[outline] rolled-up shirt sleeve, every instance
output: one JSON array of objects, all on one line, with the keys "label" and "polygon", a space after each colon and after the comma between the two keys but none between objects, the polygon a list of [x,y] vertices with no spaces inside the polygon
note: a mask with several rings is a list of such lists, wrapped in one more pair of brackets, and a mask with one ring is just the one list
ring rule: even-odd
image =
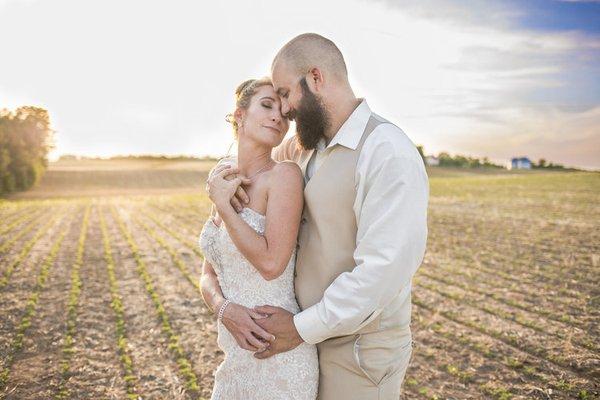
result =
[{"label": "rolled-up shirt sleeve", "polygon": [[374,320],[382,311],[408,285],[423,259],[427,237],[427,207],[429,191],[427,175],[423,163],[414,146],[408,148],[381,141],[372,145],[368,155],[357,166],[357,197],[354,204],[357,226],[356,248],[353,255],[356,264],[353,269],[338,276],[326,290],[322,299],[317,303],[294,316],[294,322],[301,337],[308,343],[316,344],[331,337],[352,334]]},{"label": "rolled-up shirt sleeve", "polygon": [[294,136],[284,139],[280,145],[273,149],[272,153],[272,157],[274,160],[279,162],[287,160],[291,160],[297,163],[298,159],[300,150],[299,150],[295,134]]}]

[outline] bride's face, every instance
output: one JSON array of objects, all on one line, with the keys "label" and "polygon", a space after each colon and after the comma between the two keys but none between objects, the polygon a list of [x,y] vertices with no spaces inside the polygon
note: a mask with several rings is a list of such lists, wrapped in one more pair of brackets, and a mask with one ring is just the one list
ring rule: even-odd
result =
[{"label": "bride's face", "polygon": [[271,147],[277,147],[282,141],[289,128],[289,120],[281,115],[281,104],[280,99],[271,85],[266,85],[258,88],[251,100],[249,107],[243,111],[242,119],[243,129],[240,133],[240,140],[243,136],[245,140],[252,140]]}]

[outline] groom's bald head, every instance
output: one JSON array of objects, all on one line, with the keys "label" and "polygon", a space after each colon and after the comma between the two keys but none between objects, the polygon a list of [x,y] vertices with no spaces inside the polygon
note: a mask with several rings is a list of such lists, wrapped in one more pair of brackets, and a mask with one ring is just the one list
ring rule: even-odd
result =
[{"label": "groom's bald head", "polygon": [[312,68],[316,67],[329,76],[341,81],[347,81],[347,68],[342,54],[337,46],[330,40],[320,35],[313,33],[305,33],[294,38],[284,45],[277,54],[274,59],[271,68],[273,72],[276,67],[284,64],[287,70],[295,75],[300,76],[305,75]]}]

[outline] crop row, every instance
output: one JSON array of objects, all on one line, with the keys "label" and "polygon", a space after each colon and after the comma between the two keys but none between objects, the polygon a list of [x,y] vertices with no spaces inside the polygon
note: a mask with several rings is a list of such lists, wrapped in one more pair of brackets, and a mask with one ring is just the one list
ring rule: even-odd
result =
[{"label": "crop row", "polygon": [[[600,348],[587,336],[583,339],[573,335],[573,329],[567,329],[566,333],[548,324],[541,324],[531,319],[521,312],[516,310],[507,311],[499,307],[492,306],[495,299],[487,293],[463,284],[450,284],[442,278],[438,280],[435,276],[422,271],[420,275],[436,282],[435,284],[424,282],[417,277],[415,282],[428,289],[434,291],[443,296],[463,303],[487,313],[506,320],[512,321],[522,326],[536,331],[548,336],[552,336],[560,339],[595,352],[600,352]],[[471,297],[473,293],[479,294],[493,300],[484,302]],[[459,288],[464,293],[442,289],[452,287]],[[443,285],[437,284],[441,281]]]},{"label": "crop row", "polygon": [[29,221],[37,217],[45,212],[45,210],[41,210],[37,212],[30,212],[27,209],[22,211],[17,212],[13,218],[7,220],[3,218],[5,226],[0,229],[0,235],[4,235],[6,233],[10,232],[11,230],[25,222]]},{"label": "crop row", "polygon": [[180,271],[186,280],[199,292],[200,292],[199,280],[194,278],[183,261],[175,250],[153,229],[148,225],[142,221],[138,218],[134,218],[134,220],[138,225],[142,227],[144,231],[156,241],[163,248],[168,252],[171,257],[174,264]]},{"label": "crop row", "polygon": [[0,279],[0,290],[4,288],[9,282],[13,272],[17,269],[30,253],[34,245],[38,242],[40,238],[46,234],[55,223],[57,219],[61,219],[64,214],[59,217],[55,217],[50,219],[41,227],[38,230],[32,238],[27,241],[17,256],[7,267],[3,272],[3,275]]},{"label": "crop row", "polygon": [[46,213],[43,211],[30,216],[26,216],[23,220],[17,221],[16,225],[20,225],[24,222],[28,222],[24,227],[20,228],[18,232],[10,235],[10,238],[3,242],[0,246],[0,255],[5,253],[20,239],[34,229],[37,225],[41,216]]},{"label": "crop row", "polygon": [[[452,232],[447,232],[444,224],[444,233],[437,233],[433,228],[430,237],[430,245],[429,251],[436,251],[447,246],[451,249],[452,255],[464,257],[469,262],[484,266],[503,265],[502,271],[498,271],[505,277],[517,278],[528,283],[542,281],[555,287],[560,286],[562,290],[562,294],[577,298],[580,297],[580,289],[588,290],[593,289],[595,285],[587,283],[590,272],[581,265],[576,268],[572,261],[569,265],[569,258],[567,252],[560,246],[561,253],[555,257],[551,252],[536,251],[529,248],[535,245],[528,243],[535,240],[531,237],[515,238],[513,234],[504,232],[495,236],[483,237],[489,234],[469,234],[466,238],[464,232],[453,235]],[[576,289],[568,288],[572,281],[577,283]],[[511,238],[511,242],[501,239],[507,236]],[[473,249],[478,249],[475,257],[473,257]],[[491,244],[494,251],[489,250]],[[469,229],[462,226],[465,231]],[[554,259],[548,260],[549,256]]]},{"label": "crop row", "polygon": [[173,237],[182,243],[197,255],[202,258],[204,257],[199,249],[197,244],[183,237],[172,229],[168,227],[152,214],[142,211],[141,210],[142,215],[150,219],[157,225],[162,229],[168,233]]},{"label": "crop row", "polygon": [[[508,286],[491,279],[485,274],[480,273],[466,272],[460,267],[453,265],[448,262],[443,262],[439,261],[433,266],[436,273],[429,272],[429,265],[423,265],[419,271],[419,274],[435,280],[446,285],[451,285],[486,296],[510,306],[534,313],[554,321],[585,330],[589,329],[589,326],[575,318],[571,315],[574,311],[571,304],[562,305],[563,313],[558,313],[549,308],[556,308],[555,299],[545,307],[538,305],[536,301],[540,302],[540,298],[531,296],[531,290],[514,286]],[[520,301],[510,298],[511,293],[521,295],[525,301]],[[453,278],[461,276],[461,280]],[[486,290],[481,289],[483,286]]]},{"label": "crop row", "polygon": [[81,266],[83,265],[85,245],[88,227],[91,204],[87,204],[84,214],[77,246],[75,260],[72,266],[71,273],[71,287],[68,298],[66,332],[62,352],[62,358],[59,365],[61,376],[61,380],[58,387],[56,397],[58,399],[64,399],[69,396],[69,392],[66,386],[66,382],[69,374],[71,357],[73,353],[74,337],[76,332],[77,312],[82,283],[80,275]]},{"label": "crop row", "polygon": [[4,389],[7,383],[10,374],[10,370],[15,357],[22,348],[24,338],[27,330],[31,324],[32,319],[36,312],[36,307],[41,293],[44,288],[51,269],[54,264],[55,260],[62,245],[64,239],[71,225],[68,222],[66,226],[54,242],[49,253],[43,261],[39,272],[33,292],[28,299],[25,306],[25,311],[16,330],[16,334],[9,347],[8,354],[0,371],[0,390]]},{"label": "crop row", "polygon": [[188,226],[190,226],[194,231],[201,229],[201,225],[208,216],[211,208],[205,206],[203,207],[191,202],[186,202],[181,206],[176,206],[166,203],[155,204],[154,202],[149,205],[160,213],[160,214],[167,215],[172,218],[179,220]]},{"label": "crop row", "polygon": [[435,334],[447,339],[450,343],[454,343],[491,361],[499,364],[514,371],[524,380],[538,381],[532,385],[545,387],[554,391],[566,392],[568,396],[576,397],[580,393],[586,393],[587,389],[575,375],[565,373],[563,369],[558,370],[543,360],[535,358],[531,359],[530,355],[494,339],[488,340],[477,340],[478,333],[485,338],[489,337],[477,331],[465,330],[460,329],[461,324],[446,318],[440,314],[443,321],[437,321],[436,315],[437,311],[435,307],[416,300],[415,314],[420,319],[427,322],[427,327],[432,329]]},{"label": "crop row", "polygon": [[[581,293],[552,284],[542,280],[519,277],[502,271],[503,265],[499,264],[493,267],[486,266],[477,258],[471,254],[459,253],[451,253],[453,254],[443,255],[445,259],[450,259],[453,267],[453,273],[457,273],[469,277],[475,274],[482,276],[488,283],[499,288],[506,288],[513,292],[522,294],[527,297],[531,296],[532,290],[539,293],[556,293],[557,295],[552,298],[552,302],[558,305],[569,308],[573,308],[575,304],[580,305],[585,302],[585,296]],[[429,254],[433,254],[436,258],[440,255],[431,250]]]},{"label": "crop row", "polygon": [[111,207],[111,213],[114,219],[117,223],[123,236],[128,244],[137,265],[136,269],[140,277],[145,284],[145,288],[153,303],[158,316],[161,322],[161,327],[163,332],[169,340],[168,348],[172,351],[176,358],[176,361],[180,372],[185,381],[186,388],[192,392],[199,392],[198,380],[192,369],[191,363],[186,356],[184,350],[179,342],[179,338],[175,333],[172,327],[168,316],[160,298],[154,287],[153,281],[148,271],[137,244],[123,221],[119,216],[114,207]]},{"label": "crop row", "polygon": [[[565,357],[550,353],[548,349],[541,344],[535,343],[532,339],[517,332],[512,332],[495,329],[489,323],[485,323],[482,318],[471,316],[467,316],[464,311],[457,308],[457,304],[448,305],[439,300],[435,300],[437,305],[436,312],[450,320],[514,347],[534,357],[545,360],[554,365],[572,372],[572,373],[587,379],[596,379],[592,376],[596,374],[579,366],[572,366]],[[413,299],[414,303],[422,307],[431,309],[419,295],[415,295]],[[416,286],[417,287],[431,292],[427,287]],[[414,292],[419,293],[421,289]]]},{"label": "crop row", "polygon": [[126,324],[124,316],[124,305],[119,290],[118,283],[115,271],[115,263],[113,258],[110,237],[108,233],[104,216],[100,208],[98,210],[104,250],[104,257],[106,265],[111,297],[111,307],[115,315],[116,335],[117,346],[121,365],[124,371],[124,378],[128,399],[133,400],[137,400],[139,397],[136,390],[137,382],[128,346]]}]

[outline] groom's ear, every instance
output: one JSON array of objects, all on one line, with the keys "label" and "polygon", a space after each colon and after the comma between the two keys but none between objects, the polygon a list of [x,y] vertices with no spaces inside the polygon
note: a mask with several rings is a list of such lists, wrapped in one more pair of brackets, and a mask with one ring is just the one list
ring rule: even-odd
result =
[{"label": "groom's ear", "polygon": [[306,79],[308,85],[313,92],[318,92],[323,90],[324,80],[322,70],[317,67],[313,67],[308,71]]}]

